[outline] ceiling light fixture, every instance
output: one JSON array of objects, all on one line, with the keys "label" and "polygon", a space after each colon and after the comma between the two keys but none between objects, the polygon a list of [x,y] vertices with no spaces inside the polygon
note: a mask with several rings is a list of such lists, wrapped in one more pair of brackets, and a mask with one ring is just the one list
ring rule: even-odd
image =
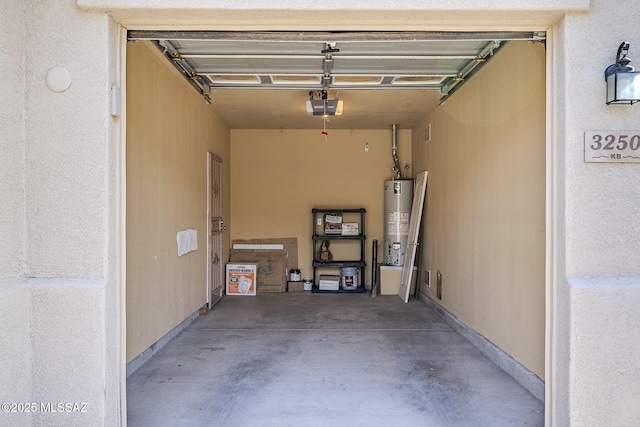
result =
[{"label": "ceiling light fixture", "polygon": [[622,42],[618,49],[615,63],[606,68],[604,73],[606,84],[606,104],[629,104],[631,105],[640,101],[640,72],[635,72],[633,66],[630,65],[631,60],[627,55],[630,46],[628,42]]}]

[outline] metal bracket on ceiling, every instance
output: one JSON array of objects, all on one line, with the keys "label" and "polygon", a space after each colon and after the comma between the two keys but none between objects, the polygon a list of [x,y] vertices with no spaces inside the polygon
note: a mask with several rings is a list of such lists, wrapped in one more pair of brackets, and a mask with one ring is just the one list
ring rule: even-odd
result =
[{"label": "metal bracket on ceiling", "polygon": [[491,58],[494,54],[495,50],[499,48],[502,42],[500,41],[492,41],[494,42],[489,42],[485,47],[477,56],[476,60],[480,61],[481,60],[486,60],[487,58]]},{"label": "metal bracket on ceiling", "polygon": [[542,31],[540,32],[535,32],[532,34],[531,41],[536,42],[536,41],[541,42],[546,42],[546,32]]},{"label": "metal bracket on ceiling", "polygon": [[542,43],[543,46],[546,51],[547,45],[547,43],[546,32],[536,32],[532,37],[530,41],[530,43]]},{"label": "metal bracket on ceiling", "polygon": [[340,52],[340,48],[336,48],[337,43],[335,42],[327,42],[325,45],[325,49],[321,50],[321,53],[326,54],[330,54]]},{"label": "metal bracket on ceiling", "polygon": [[166,40],[159,40],[158,43],[163,49],[163,55],[168,56],[174,60],[180,60],[182,59],[180,55],[170,42]]},{"label": "metal bracket on ceiling", "polygon": [[443,84],[438,90],[440,98],[440,104],[444,103],[444,100],[448,97],[449,93],[449,85],[447,84]]},{"label": "metal bracket on ceiling", "polygon": [[481,69],[483,65],[503,47],[508,43],[508,41],[502,40],[495,40],[487,43],[477,56],[472,60],[454,77],[448,80],[440,89],[440,100],[439,104],[441,105],[467,81],[476,73]]},{"label": "metal bracket on ceiling", "polygon": [[163,56],[171,60],[170,61],[183,76],[198,92],[204,99],[207,104],[211,104],[211,87],[206,82],[188,63],[174,46],[167,40],[157,40],[156,45],[162,51]]},{"label": "metal bracket on ceiling", "polygon": [[336,42],[328,42],[325,44],[325,48],[320,51],[325,55],[323,59],[323,75],[322,82],[323,90],[325,91],[329,89],[332,80],[331,73],[334,64],[333,59],[333,53],[336,53],[340,51],[340,49],[336,48]]}]

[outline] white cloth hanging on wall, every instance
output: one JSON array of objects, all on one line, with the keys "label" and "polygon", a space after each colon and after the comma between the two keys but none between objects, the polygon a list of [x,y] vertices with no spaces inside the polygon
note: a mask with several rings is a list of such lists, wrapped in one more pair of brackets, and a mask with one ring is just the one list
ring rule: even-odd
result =
[{"label": "white cloth hanging on wall", "polygon": [[190,251],[194,251],[198,249],[197,240],[197,230],[193,229],[188,229],[177,232],[177,255],[180,256],[184,255]]}]

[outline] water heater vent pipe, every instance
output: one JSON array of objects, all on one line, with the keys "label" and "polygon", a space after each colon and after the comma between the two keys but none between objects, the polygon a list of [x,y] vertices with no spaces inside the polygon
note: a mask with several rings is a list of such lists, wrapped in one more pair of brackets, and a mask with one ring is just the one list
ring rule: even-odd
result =
[{"label": "water heater vent pipe", "polygon": [[394,171],[395,175],[394,179],[397,180],[403,179],[401,177],[401,171],[397,155],[397,124],[392,124],[392,155],[394,163],[392,170]]}]

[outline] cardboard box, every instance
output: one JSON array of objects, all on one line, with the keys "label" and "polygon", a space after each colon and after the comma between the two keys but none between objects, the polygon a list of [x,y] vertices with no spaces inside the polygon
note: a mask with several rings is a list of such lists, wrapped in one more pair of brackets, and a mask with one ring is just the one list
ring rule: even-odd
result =
[{"label": "cardboard box", "polygon": [[320,275],[319,279],[318,290],[325,290],[338,291],[340,283],[340,275]]},{"label": "cardboard box", "polygon": [[[291,238],[273,238],[251,239],[237,239],[233,240],[231,249],[235,249],[234,245],[272,245],[276,244],[284,246],[287,256],[287,270],[298,268],[297,237],[293,237]],[[262,247],[253,247],[249,249],[262,249]]]},{"label": "cardboard box", "polygon": [[230,263],[226,265],[226,295],[256,295],[257,283],[257,277],[258,265],[249,263],[247,264],[232,264]]},{"label": "cardboard box", "polygon": [[343,223],[342,226],[342,235],[349,236],[355,236],[359,235],[359,223],[355,222],[351,223]]},{"label": "cardboard box", "polygon": [[285,292],[286,288],[286,250],[259,250],[237,249],[230,250],[230,263],[258,264],[257,275],[257,293],[272,292]]},{"label": "cardboard box", "polygon": [[288,281],[287,284],[287,288],[288,292],[303,292],[304,290],[304,282],[300,281]]},{"label": "cardboard box", "polygon": [[[402,274],[403,266],[399,266],[379,265],[379,273],[380,295],[398,295]],[[414,295],[417,281],[418,271],[417,267],[415,265],[413,268],[411,288],[410,291],[410,295]]]}]

